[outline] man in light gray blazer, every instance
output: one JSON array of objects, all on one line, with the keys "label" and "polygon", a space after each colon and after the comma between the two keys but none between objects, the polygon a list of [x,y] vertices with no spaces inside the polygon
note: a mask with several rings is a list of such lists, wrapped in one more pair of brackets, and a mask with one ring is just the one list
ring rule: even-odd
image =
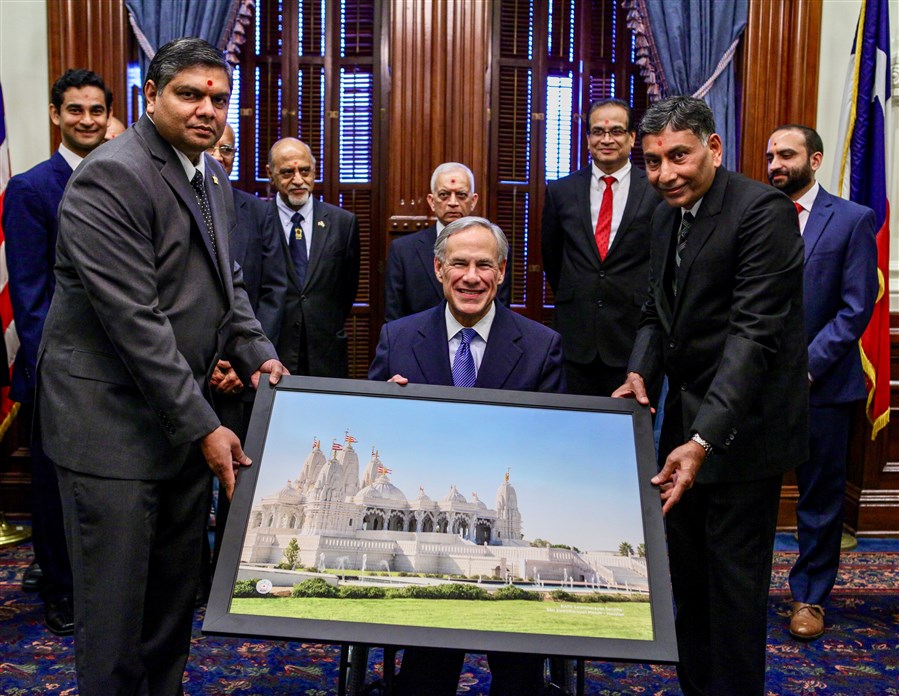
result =
[{"label": "man in light gray blazer", "polygon": [[230,186],[222,166],[202,153],[219,139],[224,127],[231,91],[230,69],[216,49],[200,39],[178,39],[159,49],[148,70],[145,87],[146,114],[134,127],[92,154],[73,175],[61,204],[56,267],[57,287],[46,323],[38,363],[38,409],[47,452],[56,463],[74,579],[76,669],[80,694],[179,694],[187,656],[200,558],[198,551],[208,509],[209,471],[216,473],[227,496],[233,491],[236,467],[249,464],[234,433],[221,425],[210,402],[208,380],[218,355],[225,351],[244,382],[256,384],[261,371],[276,383],[284,369],[253,315],[239,272],[230,263],[229,236],[235,221]]}]

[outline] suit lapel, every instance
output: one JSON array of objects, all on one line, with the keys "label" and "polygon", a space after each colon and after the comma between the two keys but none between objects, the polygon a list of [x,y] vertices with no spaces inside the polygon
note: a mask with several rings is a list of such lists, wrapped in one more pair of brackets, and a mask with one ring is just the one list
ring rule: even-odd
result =
[{"label": "suit lapel", "polygon": [[805,250],[805,262],[807,263],[833,214],[832,203],[830,199],[830,195],[821,188],[809,214],[803,234],[803,238]]},{"label": "suit lapel", "polygon": [[430,283],[437,297],[442,299],[444,296],[443,289],[434,272],[434,254],[433,249],[437,234],[437,230],[436,225],[427,229],[430,233],[419,238],[416,247],[416,254],[425,269],[425,276],[430,279]]},{"label": "suit lapel", "polygon": [[[160,168],[160,173],[170,187],[186,206],[194,220],[201,240],[213,264],[217,274],[221,281],[221,273],[218,259],[213,251],[211,241],[206,231],[205,223],[194,191],[186,176],[184,168],[171,145],[160,136],[149,118],[145,115],[138,122],[135,127],[146,143],[151,153]],[[206,181],[207,189],[209,195],[208,181]]]},{"label": "suit lapel", "polygon": [[490,331],[487,345],[477,377],[475,387],[491,388],[498,389],[503,388],[509,377],[522,357],[523,352],[518,344],[522,335],[515,325],[510,315],[511,311],[495,302],[496,312]]},{"label": "suit lapel", "polygon": [[305,282],[305,287],[309,287],[315,279],[320,259],[325,252],[325,248],[330,244],[333,238],[331,234],[329,216],[324,206],[317,199],[313,201],[313,229]]},{"label": "suit lapel", "polygon": [[427,321],[419,327],[417,336],[412,342],[412,352],[422,373],[424,383],[428,384],[452,386],[453,382],[449,358],[448,339],[446,335],[445,310],[445,302],[431,310]]},{"label": "suit lapel", "polygon": [[[657,280],[658,289],[656,303],[660,309],[659,316],[669,330],[674,309],[669,299],[669,288],[665,287],[674,276],[674,269],[669,267],[674,265],[674,257],[671,247],[676,228],[675,225],[679,223],[680,217],[680,210],[667,206],[654,214],[659,220],[653,220],[653,228],[660,230],[660,240],[656,243],[660,256],[660,261],[653,263],[659,268]],[[656,253],[656,247],[651,252]]]},{"label": "suit lapel", "polygon": [[73,173],[72,169],[61,154],[57,150],[51,158],[51,164],[60,192],[60,198],[70,178]]},{"label": "suit lapel", "polygon": [[590,197],[592,181],[592,164],[578,171],[579,179],[576,184],[576,202],[584,232],[583,238],[591,250],[597,268],[599,268],[601,261],[596,243],[591,214],[591,204]]},{"label": "suit lapel", "polygon": [[630,172],[630,181],[628,195],[622,217],[611,245],[608,252],[607,257],[612,254],[616,248],[620,244],[620,240],[626,236],[629,228],[640,206],[647,187],[646,177],[644,172],[638,168],[632,165]]}]

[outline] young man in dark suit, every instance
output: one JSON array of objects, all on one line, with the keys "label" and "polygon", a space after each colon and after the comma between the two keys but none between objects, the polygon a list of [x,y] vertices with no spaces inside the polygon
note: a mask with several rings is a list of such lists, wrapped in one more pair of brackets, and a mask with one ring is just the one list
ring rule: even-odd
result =
[{"label": "young man in dark suit", "polygon": [[[55,261],[59,203],[73,171],[85,157],[103,143],[112,102],[112,94],[99,75],[87,70],[69,70],[56,81],[51,90],[50,119],[59,129],[62,144],[52,157],[10,180],[5,196],[3,211],[3,227],[6,238],[6,255],[13,315],[20,345],[15,357],[10,398],[23,404],[30,411],[34,404],[37,355],[44,326],[55,287],[53,268]],[[39,589],[45,608],[45,624],[56,635],[70,635],[74,630],[72,600],[72,573],[67,551],[55,467],[44,452],[40,432],[36,428],[30,444],[32,464],[32,515],[35,562],[26,573],[23,583],[25,589]]]},{"label": "young man in dark suit", "polygon": [[879,287],[874,211],[830,194],[817,183],[815,175],[823,160],[823,144],[817,132],[803,125],[790,124],[776,128],[769,138],[766,152],[769,182],[794,200],[804,243],[804,314],[808,345],[808,379],[810,386],[810,425],[809,460],[796,469],[799,497],[797,507],[799,555],[789,575],[793,602],[789,632],[800,640],[813,640],[824,634],[824,604],[834,584],[839,564],[849,435],[854,409],[867,395],[859,342],[872,314]]},{"label": "young man in dark suit", "polygon": [[199,572],[200,540],[207,516],[210,470],[218,477],[225,496],[232,495],[237,467],[249,464],[234,433],[222,425],[213,408],[208,381],[219,354],[227,353],[244,383],[257,383],[260,372],[276,383],[284,369],[254,315],[230,256],[229,233],[234,224],[233,201],[225,171],[203,152],[216,143],[224,127],[231,91],[230,68],[216,48],[199,39],[184,37],[160,47],[150,64],[144,89],[146,113],[133,127],[94,153],[74,173],[61,204],[55,273],[57,282],[38,357],[38,410],[47,453],[56,463],[74,581],[76,672],[81,696],[145,693],[174,696],[181,693]]},{"label": "young man in dark suit", "polygon": [[[391,242],[388,252],[385,288],[385,321],[390,321],[440,305],[444,298],[443,290],[433,271],[433,248],[439,232],[447,225],[460,218],[472,215],[477,205],[478,195],[475,190],[474,174],[466,165],[455,162],[445,162],[438,166],[432,173],[427,201],[437,221],[425,229],[399,238]],[[511,274],[507,274],[500,286],[497,296],[502,304],[509,306],[511,299]]]},{"label": "young man in dark suit", "polygon": [[269,222],[280,236],[287,273],[287,295],[282,326],[277,344],[279,356],[294,374],[324,377],[348,377],[348,339],[344,327],[357,293],[360,267],[360,241],[358,221],[353,213],[312,197],[316,175],[316,161],[309,146],[295,138],[285,138],[275,143],[270,150],[267,172],[277,193],[269,208]]},{"label": "young man in dark suit", "polygon": [[[553,392],[565,391],[560,336],[549,328],[521,316],[494,300],[506,270],[508,243],[501,229],[484,218],[464,217],[446,226],[436,238],[433,271],[442,285],[445,301],[434,308],[384,324],[368,377],[372,380],[454,386]],[[406,648],[397,691],[404,696],[423,694],[438,696],[455,694],[464,655],[463,651],[414,648]],[[491,696],[536,696],[544,692],[542,656],[491,653]]]},{"label": "young man in dark suit", "polygon": [[664,199],[652,218],[650,290],[628,367],[628,379],[613,396],[633,397],[648,405],[645,383],[667,374],[669,386],[659,446],[660,472],[652,481],[660,487],[667,528],[679,654],[678,677],[686,696],[764,695],[767,601],[782,473],[806,461],[808,442],[808,388],[806,338],[803,325],[802,284],[803,247],[793,205],[781,192],[722,168],[722,146],[711,110],[701,99],[676,96],[651,105],[640,126],[648,179]]},{"label": "young man in dark suit", "polygon": [[644,171],[631,164],[630,157],[636,134],[630,106],[617,98],[592,103],[588,114],[587,135],[592,164],[547,185],[541,232],[542,253],[546,277],[555,295],[554,327],[562,336],[568,389],[573,393],[607,396],[623,382],[648,284],[649,260],[649,222],[660,198],[648,183]]}]

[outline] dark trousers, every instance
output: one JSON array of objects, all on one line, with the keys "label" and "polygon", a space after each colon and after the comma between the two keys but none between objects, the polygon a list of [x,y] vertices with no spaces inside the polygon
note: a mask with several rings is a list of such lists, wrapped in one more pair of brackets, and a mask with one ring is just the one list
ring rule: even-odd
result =
[{"label": "dark trousers", "polygon": [[[405,648],[395,691],[396,696],[455,696],[464,659],[465,652],[461,650],[431,648]],[[541,696],[544,692],[544,669],[545,657],[537,655],[489,652],[488,659],[491,676],[490,696]]]},{"label": "dark trousers", "polygon": [[676,610],[676,630],[679,654],[678,677],[685,696],[760,696],[764,694],[767,629],[767,604],[776,524],[782,475],[777,475],[759,480],[695,485],[666,516],[672,585]]},{"label": "dark trousers", "polygon": [[624,383],[626,376],[626,365],[612,366],[607,365],[597,357],[593,362],[585,364],[564,360],[564,368],[568,393],[597,396],[611,396],[612,392]]},{"label": "dark trousers", "polygon": [[31,499],[32,519],[32,537],[35,559],[42,571],[43,579],[40,595],[44,601],[55,601],[64,596],[71,596],[73,591],[72,570],[67,549],[62,507],[55,465],[44,452],[39,434],[36,430],[30,446],[32,465]]},{"label": "dark trousers", "polygon": [[810,414],[809,460],[796,469],[799,497],[797,507],[797,519],[799,543],[799,557],[791,570],[789,582],[794,601],[823,605],[832,590],[838,570],[842,532],[848,444],[852,416],[856,403],[847,403],[828,406],[811,406]]},{"label": "dark trousers", "polygon": [[76,672],[80,696],[176,696],[182,693],[181,681],[188,655],[200,557],[198,551],[206,519],[210,472],[196,446],[179,474],[172,479],[146,481],[96,477],[57,467],[74,579],[75,639]]}]

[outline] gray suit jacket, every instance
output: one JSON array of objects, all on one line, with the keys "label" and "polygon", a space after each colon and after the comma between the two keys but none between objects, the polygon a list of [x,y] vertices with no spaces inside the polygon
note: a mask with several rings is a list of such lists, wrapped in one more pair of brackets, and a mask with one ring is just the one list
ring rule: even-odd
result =
[{"label": "gray suit jacket", "polygon": [[194,193],[175,152],[145,115],[134,127],[90,156],[72,177],[61,204],[56,266],[57,287],[46,322],[38,360],[38,408],[46,452],[59,465],[82,473],[113,478],[163,479],[177,474],[191,445],[220,425],[209,400],[208,377],[219,353],[226,351],[243,379],[276,353],[253,315],[239,272],[231,270],[229,240],[234,223],[233,199],[227,177],[218,163],[206,157],[206,184],[217,240],[217,254],[213,252]]}]

